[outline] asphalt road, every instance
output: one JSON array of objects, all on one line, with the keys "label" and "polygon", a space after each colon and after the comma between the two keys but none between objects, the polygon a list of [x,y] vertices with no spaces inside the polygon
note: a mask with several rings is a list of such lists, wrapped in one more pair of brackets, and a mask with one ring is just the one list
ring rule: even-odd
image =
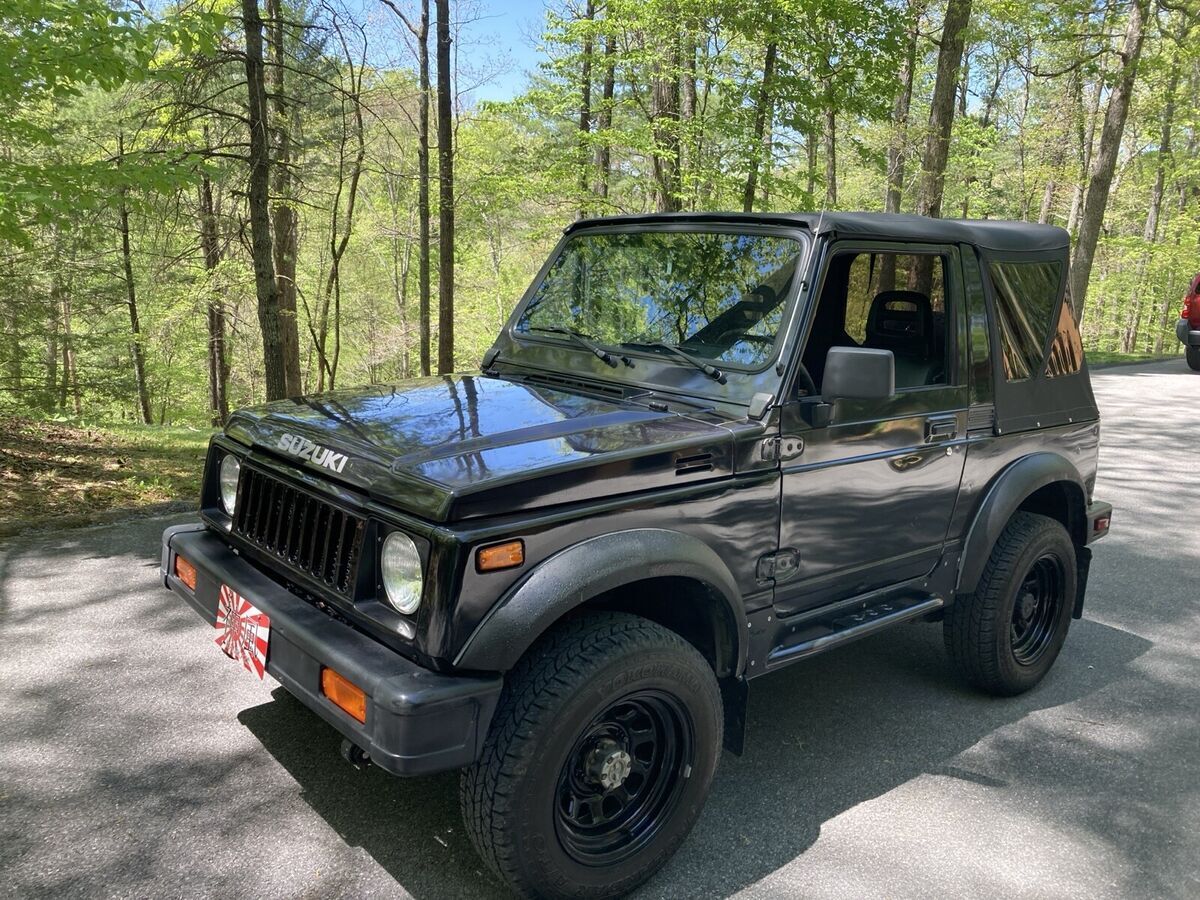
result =
[{"label": "asphalt road", "polygon": [[[944,661],[939,626],[911,625],[784,671],[752,687],[749,751],[740,758],[725,754],[703,819],[674,861],[642,891],[641,897],[1199,897],[1200,893],[1200,499],[1200,377],[1172,362],[1096,372],[1093,378],[1105,419],[1098,495],[1116,505],[1113,534],[1098,545],[1084,620],[1074,623],[1065,650],[1048,679],[1032,693],[1009,701],[980,697],[959,686]],[[209,628],[157,583],[159,533],[175,517],[64,533],[0,546],[0,896],[360,896],[433,898],[502,896],[473,855],[458,819],[455,776],[408,781],[353,770],[338,756],[338,736],[270,680],[261,684],[218,652]]]}]

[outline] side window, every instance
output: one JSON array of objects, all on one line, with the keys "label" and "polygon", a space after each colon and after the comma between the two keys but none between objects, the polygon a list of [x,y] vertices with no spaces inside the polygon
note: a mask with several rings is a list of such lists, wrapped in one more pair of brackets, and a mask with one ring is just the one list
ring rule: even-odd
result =
[{"label": "side window", "polygon": [[[845,331],[861,345],[866,345],[868,319],[874,299],[885,292],[903,294],[907,289],[927,295],[930,308],[943,331],[941,343],[944,347],[945,311],[945,258],[940,256],[893,253],[858,253],[850,264],[845,323]],[[923,277],[929,278],[929,285],[923,291],[919,285]],[[924,268],[919,264],[926,261]]]},{"label": "side window", "polygon": [[855,346],[890,350],[895,358],[897,391],[948,384],[950,368],[947,364],[949,324],[947,314],[946,282],[947,258],[935,253],[907,253],[846,250],[834,253],[827,266],[802,359],[820,394],[826,356],[833,346]]},{"label": "side window", "polygon": [[1066,296],[1062,302],[1057,329],[1049,351],[1045,373],[1049,378],[1077,373],[1081,368],[1083,357],[1083,348],[1070,297]]},{"label": "side window", "polygon": [[970,334],[971,403],[990,403],[993,399],[990,335],[986,306],[985,292],[980,261],[972,251],[964,256],[964,276],[968,307]]},{"label": "side window", "polygon": [[[1011,382],[1028,379],[1042,368],[1044,349],[1049,338],[1054,308],[1058,298],[1061,285],[1062,267],[1060,261],[1022,262],[1001,261],[989,263],[989,271],[996,297],[997,329],[999,333],[1001,354],[1006,379]],[[1070,344],[1070,332],[1079,341],[1071,312],[1065,303],[1062,309],[1070,323],[1063,348],[1069,358],[1051,365],[1056,368],[1066,364],[1070,372],[1078,369],[1081,349],[1077,352],[1073,370],[1070,357],[1074,349]],[[1064,328],[1060,316],[1059,329]],[[1064,370],[1054,374],[1065,374]]]}]

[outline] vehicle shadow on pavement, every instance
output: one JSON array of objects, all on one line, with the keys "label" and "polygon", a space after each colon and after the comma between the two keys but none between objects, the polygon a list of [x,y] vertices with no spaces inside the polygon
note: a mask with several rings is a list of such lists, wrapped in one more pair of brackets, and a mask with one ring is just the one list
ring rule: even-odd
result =
[{"label": "vehicle shadow on pavement", "polygon": [[[986,737],[1038,711],[1079,701],[1127,674],[1127,667],[1152,644],[1130,633],[1085,619],[1073,623],[1071,639],[1055,668],[1039,688],[1021,697],[1004,700],[981,696],[961,686],[942,652],[940,626],[921,625],[900,629],[755,682],[751,695],[747,752],[741,757],[723,755],[710,800],[695,831],[667,867],[640,894],[646,897],[724,897],[756,882],[799,857],[815,842],[825,822],[922,774],[962,779],[986,786],[1003,786],[955,759]],[[402,781],[372,769],[357,773],[337,755],[341,737],[280,688],[273,702],[243,711],[238,718],[302,787],[303,798],[349,845],[363,848],[407,891],[418,898],[507,896],[485,872],[463,832],[458,810],[456,774]]]}]

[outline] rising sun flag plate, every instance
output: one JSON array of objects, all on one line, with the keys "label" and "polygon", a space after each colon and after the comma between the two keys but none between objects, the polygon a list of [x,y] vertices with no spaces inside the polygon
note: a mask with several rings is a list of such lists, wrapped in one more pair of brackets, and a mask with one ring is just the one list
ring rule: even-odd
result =
[{"label": "rising sun flag plate", "polygon": [[243,597],[226,585],[221,585],[215,626],[221,633],[215,642],[228,657],[242,663],[245,668],[260,679],[264,679],[270,631],[270,621],[268,616]]}]

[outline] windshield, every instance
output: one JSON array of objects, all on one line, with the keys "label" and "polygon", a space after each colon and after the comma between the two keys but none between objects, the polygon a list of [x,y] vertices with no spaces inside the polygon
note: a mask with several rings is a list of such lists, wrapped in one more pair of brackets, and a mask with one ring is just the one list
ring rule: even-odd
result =
[{"label": "windshield", "polygon": [[628,232],[582,232],[570,238],[527,304],[515,327],[522,334],[568,329],[606,346],[633,345],[631,349],[654,349],[643,345],[664,343],[701,358],[757,368],[771,357],[802,249],[797,239],[775,235],[726,231],[683,231],[641,230]]}]

